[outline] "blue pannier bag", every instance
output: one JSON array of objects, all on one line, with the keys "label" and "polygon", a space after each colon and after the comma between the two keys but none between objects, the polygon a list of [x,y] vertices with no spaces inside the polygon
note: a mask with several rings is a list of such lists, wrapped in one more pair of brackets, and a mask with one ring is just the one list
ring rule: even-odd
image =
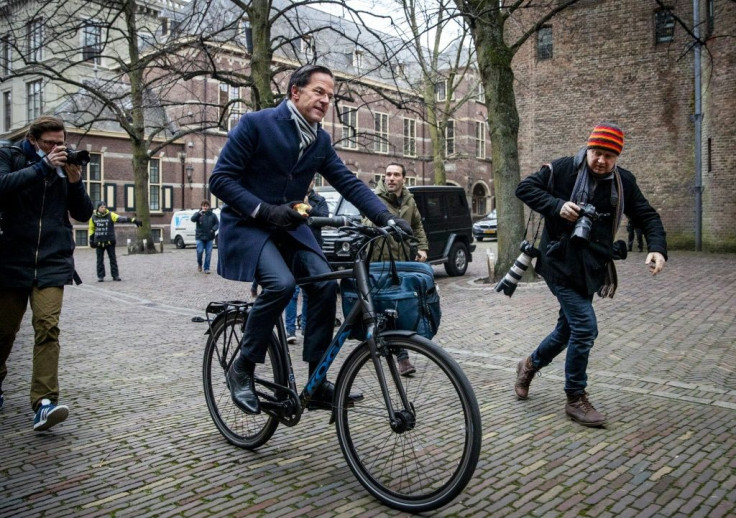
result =
[{"label": "blue pannier bag", "polygon": [[[430,340],[437,332],[441,320],[440,298],[434,279],[432,267],[426,263],[414,262],[386,262],[370,263],[369,284],[376,313],[379,314],[386,310],[395,310],[398,314],[394,329],[414,331]],[[355,279],[348,278],[341,281],[341,289],[343,314],[347,316],[358,299],[356,283]],[[355,324],[351,330],[350,339],[365,340],[365,330],[363,324]]]}]

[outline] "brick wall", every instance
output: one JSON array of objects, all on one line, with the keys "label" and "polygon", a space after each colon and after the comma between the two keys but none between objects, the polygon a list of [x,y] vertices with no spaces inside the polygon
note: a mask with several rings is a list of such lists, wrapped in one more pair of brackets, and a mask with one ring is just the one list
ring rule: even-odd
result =
[{"label": "brick wall", "polygon": [[[654,2],[637,0],[600,0],[569,9],[551,21],[554,58],[538,61],[536,54],[536,37],[532,37],[520,50],[515,59],[516,93],[521,123],[519,143],[522,175],[536,171],[541,163],[559,156],[572,154],[584,144],[593,126],[601,120],[615,120],[626,132],[626,143],[619,164],[633,171],[644,194],[661,214],[671,247],[693,248],[695,236],[695,215],[694,126],[691,120],[694,110],[693,53],[688,51],[690,39],[682,27],[676,26],[672,43],[654,43]],[[733,129],[736,116],[736,71],[733,38],[714,38],[708,41],[712,53],[712,70],[703,81],[704,100],[703,215],[703,249],[736,250],[734,189],[736,136]],[[736,31],[736,3],[716,1],[716,33],[733,35]],[[679,0],[671,3],[677,16],[692,25],[692,2]],[[523,29],[540,14],[528,9],[515,30]],[[710,137],[712,172],[708,172],[707,144]],[[710,58],[703,52],[704,64]]]}]

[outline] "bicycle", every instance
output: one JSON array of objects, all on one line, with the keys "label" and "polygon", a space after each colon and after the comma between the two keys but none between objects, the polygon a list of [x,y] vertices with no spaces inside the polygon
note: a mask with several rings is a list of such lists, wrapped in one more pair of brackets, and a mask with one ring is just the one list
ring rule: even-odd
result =
[{"label": "bicycle", "polygon": [[[256,367],[256,388],[261,404],[261,414],[247,415],[233,403],[225,375],[237,354],[251,303],[242,301],[211,302],[206,310],[209,327],[203,366],[204,393],[210,414],[217,428],[230,443],[252,451],[266,443],[280,424],[295,426],[346,340],[353,325],[364,325],[367,339],[354,348],[345,361],[335,382],[335,393],[330,421],[336,424],[337,438],[346,461],[354,475],[369,493],[390,507],[409,512],[429,511],[447,504],[463,491],[473,474],[480,454],[482,432],[479,407],[471,385],[458,364],[438,345],[412,331],[390,330],[393,313],[375,314],[371,289],[368,282],[368,262],[373,242],[400,231],[393,227],[375,228],[338,218],[310,218],[310,225],[338,227],[355,253],[354,268],[296,280],[299,285],[320,280],[354,278],[361,296],[340,326],[314,374],[298,393],[282,317],[269,342],[265,364]],[[401,348],[408,351],[417,370],[413,377],[399,376],[396,356]],[[347,403],[350,392],[362,392],[363,400]]]}]

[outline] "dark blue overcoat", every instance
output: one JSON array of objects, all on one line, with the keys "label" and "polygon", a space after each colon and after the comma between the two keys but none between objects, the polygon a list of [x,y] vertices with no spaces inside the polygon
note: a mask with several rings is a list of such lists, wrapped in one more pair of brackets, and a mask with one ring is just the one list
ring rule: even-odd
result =
[{"label": "dark blue overcoat", "polygon": [[[274,231],[263,227],[250,216],[261,202],[277,205],[304,199],[315,173],[319,173],[339,192],[371,220],[386,208],[367,186],[348,169],[334,151],[329,134],[320,127],[316,141],[305,150],[303,156],[299,159],[299,139],[296,126],[285,101],[276,107],[246,114],[229,136],[210,178],[210,191],[225,203],[221,211],[218,245],[218,273],[229,280],[253,281],[257,261],[265,242]],[[322,255],[322,251],[310,229],[304,224],[289,233],[300,243]]]}]

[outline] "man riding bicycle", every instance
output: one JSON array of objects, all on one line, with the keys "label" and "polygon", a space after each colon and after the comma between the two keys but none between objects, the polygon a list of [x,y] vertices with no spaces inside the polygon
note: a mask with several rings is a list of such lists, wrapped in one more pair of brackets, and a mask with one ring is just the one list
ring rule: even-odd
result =
[{"label": "man riding bicycle", "polygon": [[[254,386],[255,364],[264,362],[272,330],[291,298],[295,288],[295,278],[318,275],[331,270],[312,232],[303,224],[307,219],[295,209],[297,203],[289,200],[303,200],[315,173],[319,173],[339,192],[377,225],[384,226],[392,219],[403,232],[412,233],[408,223],[392,215],[374,193],[348,169],[334,151],[329,134],[319,126],[334,96],[334,80],[330,69],[317,65],[306,65],[293,72],[288,85],[288,97],[277,107],[246,114],[231,133],[210,178],[210,191],[224,202],[220,220],[218,274],[227,279],[249,282],[255,279],[262,289],[249,314],[242,339],[240,353],[227,374],[233,402],[246,413],[260,413],[260,405]],[[331,340],[336,313],[337,282],[325,281],[303,286],[309,300],[302,359],[308,363],[310,378]],[[331,408],[335,385],[325,379],[313,396],[309,408]]]}]

